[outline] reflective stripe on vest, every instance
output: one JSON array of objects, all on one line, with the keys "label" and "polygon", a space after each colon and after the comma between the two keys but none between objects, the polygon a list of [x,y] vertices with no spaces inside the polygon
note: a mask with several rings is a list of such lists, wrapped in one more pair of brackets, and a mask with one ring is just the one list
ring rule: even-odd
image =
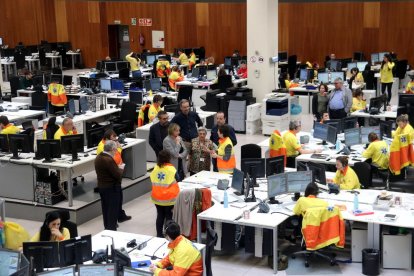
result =
[{"label": "reflective stripe on vest", "polygon": [[222,159],[218,158],[217,159],[217,167],[219,172],[222,173],[226,173],[231,174],[236,166],[236,161],[234,152],[234,148],[231,139],[228,137],[224,138],[219,140],[218,156],[224,156],[225,154],[225,149],[227,145],[231,145],[232,148],[231,155],[230,159],[226,161]]}]

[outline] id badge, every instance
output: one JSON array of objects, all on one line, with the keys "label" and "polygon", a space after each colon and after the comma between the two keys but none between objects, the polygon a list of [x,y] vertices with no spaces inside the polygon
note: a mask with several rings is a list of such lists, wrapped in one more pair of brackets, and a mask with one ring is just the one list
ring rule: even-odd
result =
[{"label": "id badge", "polygon": [[204,162],[204,158],[200,158],[200,160],[199,158],[200,162]]}]

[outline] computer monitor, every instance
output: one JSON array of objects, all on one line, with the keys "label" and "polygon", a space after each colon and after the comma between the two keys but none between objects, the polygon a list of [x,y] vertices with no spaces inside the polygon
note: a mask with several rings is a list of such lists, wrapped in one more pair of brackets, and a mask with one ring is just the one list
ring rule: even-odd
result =
[{"label": "computer monitor", "polygon": [[391,139],[392,137],[392,130],[393,122],[391,121],[383,121],[381,120],[379,125],[380,127],[380,135],[381,139],[385,138],[383,137]]},{"label": "computer monitor", "polygon": [[150,78],[150,83],[152,91],[160,91],[161,89],[161,79],[159,78],[152,78],[151,80]]},{"label": "computer monitor", "polygon": [[331,76],[330,81],[331,83],[335,83],[334,82],[337,78],[341,78],[344,82],[345,80],[345,72],[331,72]]},{"label": "computer monitor", "polygon": [[284,168],[285,156],[281,155],[282,156],[278,156],[266,159],[266,177],[268,177],[275,174],[279,174],[284,173]]},{"label": "computer monitor", "polygon": [[196,68],[193,68],[191,77],[194,78],[198,78],[200,75],[200,71],[198,67],[194,67]]},{"label": "computer monitor", "polygon": [[116,62],[106,62],[104,63],[105,65],[105,70],[108,72],[116,72],[117,70]]},{"label": "computer monitor", "polygon": [[215,69],[213,70],[207,70],[206,75],[207,80],[212,80],[216,79],[217,75],[217,71]]},{"label": "computer monitor", "polygon": [[347,70],[350,71],[352,71],[350,70],[357,67],[357,63],[355,62],[350,62],[352,63],[348,63],[347,66]]},{"label": "computer monitor", "polygon": [[8,135],[10,151],[14,154],[13,155],[12,159],[19,159],[18,154],[19,152],[26,153],[30,153],[31,149],[30,136],[25,134],[10,134]]},{"label": "computer monitor", "polygon": [[332,71],[336,71],[338,66],[338,62],[340,61],[337,60],[330,60],[330,67],[328,69]]},{"label": "computer monitor", "polygon": [[59,255],[61,266],[65,266],[77,264],[81,264],[92,259],[92,248],[91,235],[83,236],[66,240],[59,242],[59,249],[60,257]]},{"label": "computer monitor", "polygon": [[311,172],[312,171],[313,182],[316,182],[323,185],[326,185],[326,172],[325,165],[323,164],[311,162],[308,162],[308,168]]},{"label": "computer monitor", "polygon": [[82,134],[78,134],[76,135],[72,135],[62,136],[61,139],[61,150],[62,154],[72,154],[72,161],[76,161],[79,160],[77,154],[77,153],[84,152],[84,135]]},{"label": "computer monitor", "polygon": [[48,139],[44,140],[37,140],[37,148],[35,158],[38,159],[46,159],[42,162],[47,163],[54,161],[51,159],[56,158],[60,158],[61,156],[61,151],[60,140]]},{"label": "computer monitor", "polygon": [[225,57],[224,62],[225,67],[228,68],[232,66],[232,61],[231,57]]},{"label": "computer monitor", "polygon": [[330,127],[329,125],[320,123],[315,121],[314,123],[313,132],[313,136],[314,138],[322,140],[325,145],[327,138],[328,140],[328,128]]},{"label": "computer monitor", "polygon": [[324,121],[324,125],[325,124],[335,127],[337,131],[337,133],[341,133],[343,131],[342,124],[342,120],[338,119],[329,119],[331,120]]},{"label": "computer monitor", "polygon": [[390,53],[388,52],[380,52],[379,54],[378,52],[379,61],[377,62],[382,62],[385,55]]},{"label": "computer monitor", "polygon": [[179,104],[172,104],[168,105],[165,105],[164,107],[164,111],[169,112],[171,112],[178,113],[180,109],[179,108]]},{"label": "computer monitor", "polygon": [[353,55],[353,60],[356,61],[362,61],[364,60],[364,56],[363,52],[354,52]]},{"label": "computer monitor", "polygon": [[308,77],[308,70],[306,69],[300,69],[300,73],[299,77],[300,81],[307,81]]},{"label": "computer monitor", "polygon": [[117,64],[117,69],[118,71],[122,69],[128,68],[129,64],[129,62],[125,61],[118,61]]},{"label": "computer monitor", "polygon": [[352,129],[357,127],[357,117],[346,117],[342,119],[342,128],[344,131],[348,129]]},{"label": "computer monitor", "polygon": [[364,71],[366,66],[366,65],[369,63],[365,61],[363,62],[357,62],[356,66],[360,72]]},{"label": "computer monitor", "polygon": [[270,204],[279,203],[274,200],[274,197],[288,192],[288,189],[287,174],[283,173],[282,174],[278,174],[272,175],[267,178],[267,187],[268,197],[270,200]]},{"label": "computer monitor", "polygon": [[318,74],[318,79],[320,83],[324,83],[325,84],[329,83],[329,73],[325,72],[321,72],[319,73]]},{"label": "computer monitor", "polygon": [[97,126],[99,127],[92,128],[87,130],[87,148],[92,148],[98,146],[99,143],[103,138],[105,131],[105,126]]},{"label": "computer monitor", "polygon": [[9,152],[9,148],[8,135],[6,134],[0,134],[0,152],[7,153]]},{"label": "computer monitor", "polygon": [[241,159],[241,171],[243,171],[245,175],[247,174],[254,179],[255,178],[260,178],[265,177],[265,159],[263,158],[248,158],[244,159]]},{"label": "computer monitor", "polygon": [[123,275],[126,276],[148,276],[153,275],[153,273],[149,271],[125,267]]},{"label": "computer monitor", "polygon": [[330,125],[328,125],[328,132],[327,139],[326,141],[334,145],[336,144],[338,131],[334,126]]},{"label": "computer monitor", "polygon": [[239,170],[236,167],[233,171],[231,186],[235,191],[236,194],[239,195],[243,195],[244,193],[244,172]]},{"label": "computer monitor", "polygon": [[32,263],[33,261],[33,267],[37,273],[39,272],[43,272],[44,268],[60,267],[59,258],[59,242],[52,242],[48,241],[46,242],[23,242],[23,253],[28,260]]},{"label": "computer monitor", "polygon": [[146,64],[149,65],[153,65],[156,59],[156,56],[154,55],[147,55],[146,58]]},{"label": "computer monitor", "polygon": [[288,192],[291,193],[297,193],[304,192],[308,184],[312,182],[313,178],[312,173],[312,171],[299,171],[295,172],[288,172],[287,174]]},{"label": "computer monitor", "polygon": [[4,249],[0,249],[0,275],[10,275],[18,271],[19,270],[20,262],[20,253],[21,252]]},{"label": "computer monitor", "polygon": [[113,264],[101,264],[83,265],[79,265],[79,276],[88,276],[92,275],[107,276],[116,276],[118,275],[115,264],[111,263]]},{"label": "computer monitor", "polygon": [[118,272],[123,271],[123,268],[126,267],[131,267],[131,260],[128,254],[126,254],[120,251],[121,250],[114,249],[113,253],[112,254],[113,261],[116,265],[117,266],[116,268]]},{"label": "computer monitor", "polygon": [[384,107],[384,111],[385,111],[387,98],[383,96],[378,96],[380,97],[371,98],[370,100],[369,109],[370,113],[377,113],[381,112],[381,108]]},{"label": "computer monitor", "polygon": [[280,62],[284,62],[288,60],[288,52],[278,52],[278,61]]},{"label": "computer monitor", "polygon": [[143,96],[144,92],[143,91],[135,90],[130,90],[129,93],[129,101],[138,105],[142,105],[143,103]]},{"label": "computer monitor", "polygon": [[369,143],[368,136],[372,132],[377,134],[378,138],[380,138],[381,137],[380,126],[374,126],[370,127],[361,127],[360,130],[361,140],[361,144],[367,144]]},{"label": "computer monitor", "polygon": [[71,267],[66,267],[58,269],[52,270],[38,274],[36,275],[42,276],[40,275],[49,276],[75,276],[75,267],[73,266],[69,266]]},{"label": "computer monitor", "polygon": [[199,70],[199,77],[202,77],[206,75],[207,73],[207,66],[201,66],[193,68],[193,70],[196,68],[200,69]]},{"label": "computer monitor", "polygon": [[111,90],[111,79],[100,79],[100,89],[106,92],[110,92]]},{"label": "computer monitor", "polygon": [[372,53],[371,56],[371,63],[374,64],[379,63],[380,59],[379,58],[379,53]]},{"label": "computer monitor", "polygon": [[344,130],[345,140],[345,145],[349,147],[356,145],[361,144],[360,137],[360,129],[358,128],[353,128],[355,129],[350,129]]},{"label": "computer monitor", "polygon": [[119,79],[111,79],[111,90],[119,91],[123,92],[124,90],[124,81]]},{"label": "computer monitor", "polygon": [[82,113],[86,113],[89,109],[89,103],[87,99],[87,97],[80,97],[79,100],[80,112]]}]

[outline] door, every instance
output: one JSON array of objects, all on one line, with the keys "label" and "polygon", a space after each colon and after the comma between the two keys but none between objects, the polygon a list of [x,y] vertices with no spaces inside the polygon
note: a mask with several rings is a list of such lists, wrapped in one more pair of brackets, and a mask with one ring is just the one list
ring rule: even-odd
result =
[{"label": "door", "polygon": [[129,27],[126,25],[108,25],[108,31],[109,55],[111,58],[118,59],[124,59],[125,56],[130,52],[129,35]]}]

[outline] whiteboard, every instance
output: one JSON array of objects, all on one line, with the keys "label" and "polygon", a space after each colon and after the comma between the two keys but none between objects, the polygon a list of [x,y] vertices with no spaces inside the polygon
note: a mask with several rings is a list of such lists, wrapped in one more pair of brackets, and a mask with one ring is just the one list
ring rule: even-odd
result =
[{"label": "whiteboard", "polygon": [[165,46],[165,44],[164,31],[152,31],[152,48],[164,48]]}]

